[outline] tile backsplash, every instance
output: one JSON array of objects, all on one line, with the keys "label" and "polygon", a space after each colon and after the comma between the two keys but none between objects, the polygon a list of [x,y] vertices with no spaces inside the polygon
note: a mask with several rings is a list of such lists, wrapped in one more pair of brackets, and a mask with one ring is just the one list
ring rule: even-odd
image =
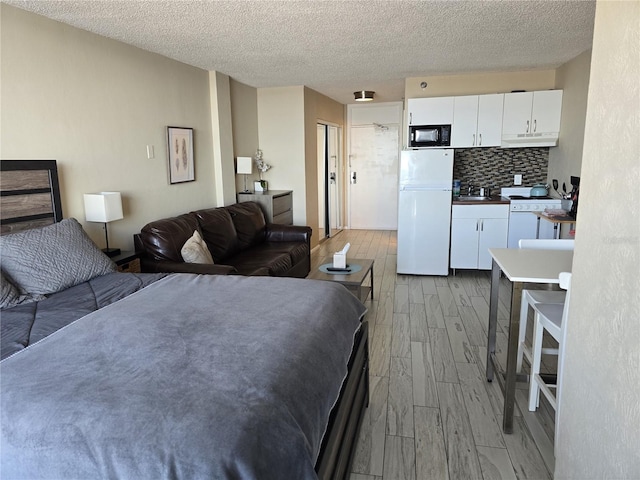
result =
[{"label": "tile backsplash", "polygon": [[549,147],[505,149],[497,147],[484,148],[455,149],[453,171],[454,179],[461,179],[461,192],[465,194],[469,185],[474,185],[476,195],[479,187],[491,187],[496,194],[500,187],[509,187],[514,186],[513,182],[514,174],[522,174],[522,186],[531,186],[537,183],[546,183],[547,176]]}]

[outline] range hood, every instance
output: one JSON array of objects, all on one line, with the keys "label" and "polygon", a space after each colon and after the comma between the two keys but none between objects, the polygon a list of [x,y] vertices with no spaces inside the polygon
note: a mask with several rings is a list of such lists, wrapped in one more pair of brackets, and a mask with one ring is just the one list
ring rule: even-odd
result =
[{"label": "range hood", "polygon": [[558,138],[558,132],[551,132],[549,133],[534,133],[512,134],[506,134],[502,136],[501,145],[502,148],[512,148],[535,147],[550,147],[557,146]]}]

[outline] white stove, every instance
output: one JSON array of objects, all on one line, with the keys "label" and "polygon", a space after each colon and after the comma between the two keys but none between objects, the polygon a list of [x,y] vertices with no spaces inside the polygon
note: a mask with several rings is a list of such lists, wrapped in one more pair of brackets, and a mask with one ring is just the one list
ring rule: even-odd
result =
[{"label": "white stove", "polygon": [[[510,187],[501,189],[501,196],[510,198],[509,230],[508,235],[508,248],[518,248],[518,243],[520,239],[536,238],[538,219],[532,212],[543,211],[546,209],[560,209],[562,204],[562,200],[549,197],[530,197],[530,193],[531,187]],[[540,222],[540,226],[538,238],[549,239],[555,238],[554,233],[553,224],[550,222]]]}]

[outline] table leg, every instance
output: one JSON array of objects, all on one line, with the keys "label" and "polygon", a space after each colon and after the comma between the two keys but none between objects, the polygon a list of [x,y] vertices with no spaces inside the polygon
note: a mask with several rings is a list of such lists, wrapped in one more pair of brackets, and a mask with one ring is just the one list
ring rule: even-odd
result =
[{"label": "table leg", "polygon": [[508,433],[513,433],[513,420],[515,400],[516,381],[517,381],[516,363],[518,346],[518,338],[523,285],[523,282],[512,282],[512,290],[510,320],[508,335],[508,343],[507,358],[505,370],[504,406],[503,411],[503,432]]},{"label": "table leg", "polygon": [[500,276],[500,268],[494,259],[492,263],[489,314],[488,336],[487,347],[486,375],[488,382],[492,382],[494,373],[493,358],[495,352],[497,322],[498,300],[498,295]]}]

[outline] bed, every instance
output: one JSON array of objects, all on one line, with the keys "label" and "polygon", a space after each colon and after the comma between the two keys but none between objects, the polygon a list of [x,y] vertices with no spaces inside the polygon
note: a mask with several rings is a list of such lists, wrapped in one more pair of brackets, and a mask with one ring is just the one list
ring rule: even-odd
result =
[{"label": "bed", "polygon": [[[0,469],[4,478],[289,478],[302,479],[347,478],[361,419],[368,400],[368,340],[364,306],[338,284],[300,279],[179,274],[137,274],[116,272],[114,264],[95,247],[74,219],[62,219],[55,161],[14,161],[2,161],[2,232],[13,234],[0,237],[3,283],[14,283],[13,300],[1,311]],[[39,172],[38,184],[9,181],[8,171]],[[10,204],[24,206],[4,210],[7,198]],[[38,195],[36,210],[28,196]],[[43,194],[51,200],[43,206]]]}]

